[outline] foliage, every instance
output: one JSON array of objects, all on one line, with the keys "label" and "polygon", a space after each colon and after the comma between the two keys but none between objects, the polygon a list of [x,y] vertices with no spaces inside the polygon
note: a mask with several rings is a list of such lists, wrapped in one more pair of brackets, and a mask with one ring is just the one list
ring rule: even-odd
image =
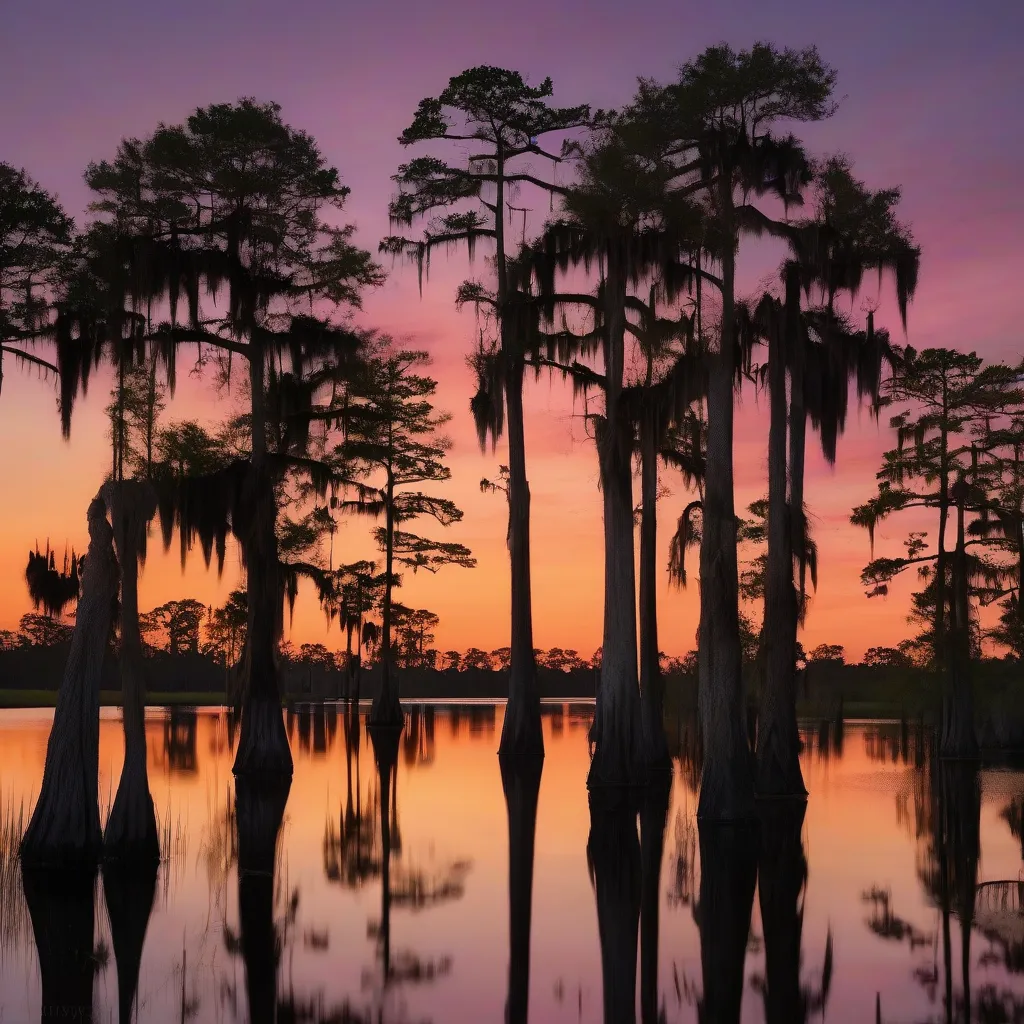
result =
[{"label": "foliage", "polygon": [[820,644],[809,652],[807,659],[809,663],[822,663],[845,664],[845,650],[842,645],[834,644]]},{"label": "foliage", "polygon": [[425,609],[410,609],[396,604],[393,609],[394,619],[396,660],[402,667],[434,667],[433,660],[429,656],[435,640],[435,631],[440,620],[436,614]]},{"label": "foliage", "polygon": [[24,368],[35,369],[47,374],[56,372],[56,366],[30,351],[36,344],[52,334],[56,304],[60,289],[60,273],[68,256],[74,227],[55,197],[46,192],[23,171],[0,161],[0,391],[3,383],[5,357]]},{"label": "foliage", "polygon": [[144,642],[149,648],[175,655],[199,652],[201,639],[201,627],[207,612],[206,606],[196,599],[189,598],[181,600],[168,602],[148,612],[139,615],[139,630]]},{"label": "foliage", "polygon": [[25,572],[25,577],[34,611],[42,608],[46,616],[60,618],[68,606],[79,599],[80,578],[84,557],[78,558],[72,548],[70,555],[65,551],[62,570],[56,567],[55,554],[47,542],[45,551],[41,553],[37,548],[30,552]]},{"label": "foliage", "polygon": [[70,643],[73,631],[73,625],[47,615],[27,614],[20,619],[19,626],[19,633],[24,639],[26,645],[31,646],[48,647],[66,643]]},{"label": "foliage", "polygon": [[210,611],[206,625],[206,639],[201,648],[202,652],[221,665],[230,666],[235,665],[241,655],[245,641],[248,617],[248,604],[246,590],[236,589],[230,593],[224,605]]}]

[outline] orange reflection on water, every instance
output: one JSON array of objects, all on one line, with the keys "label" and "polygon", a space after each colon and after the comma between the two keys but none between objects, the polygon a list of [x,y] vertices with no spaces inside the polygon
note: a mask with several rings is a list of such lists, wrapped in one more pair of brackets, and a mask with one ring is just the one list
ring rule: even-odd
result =
[{"label": "orange reflection on water", "polygon": [[[281,1018],[328,1022],[345,1004],[358,1020],[502,1021],[509,992],[509,824],[496,751],[503,716],[500,705],[408,706],[389,805],[389,900],[382,906],[381,782],[364,722],[347,720],[342,707],[298,707],[286,715],[296,768],[278,839],[273,895],[276,995]],[[800,980],[807,1020],[870,1021],[879,995],[885,1020],[944,1020],[943,889],[935,879],[941,790],[924,730],[899,723],[822,723],[804,728],[803,769],[810,794],[801,832],[807,875],[799,895]],[[164,857],[143,953],[138,994],[139,1020],[180,1022],[183,998],[192,1021],[250,1020],[247,996],[255,962],[243,941],[231,762],[233,730],[224,710],[151,711],[147,720],[151,787],[160,823]],[[545,757],[537,807],[529,1000],[531,1022],[604,1020],[602,974],[615,968],[602,953],[587,846],[592,821],[585,786],[591,705],[545,707]],[[670,729],[676,756],[657,891],[660,908],[657,999],[668,1020],[695,1021],[704,992],[699,902],[703,894],[693,780],[699,771],[691,723]],[[1021,866],[1022,774],[988,768],[967,780],[968,803],[956,805],[969,827],[942,849],[980,884],[1017,879]],[[0,1006],[5,1020],[30,1020],[41,1014],[36,947],[9,850],[3,850],[0,924]],[[973,1009],[1024,1006],[1021,947],[1012,945],[1014,917],[979,911],[971,920],[970,976]],[[0,796],[4,820],[31,805],[41,776],[51,711],[0,712]],[[766,1020],[766,937],[757,893],[750,908],[740,1021]],[[109,919],[101,910],[96,919],[95,1020],[116,1019],[117,977]],[[104,815],[120,770],[122,743],[117,712],[104,712],[100,736],[100,794]],[[953,1000],[963,1000],[961,910],[953,894],[949,915]],[[986,906],[1007,890],[986,886]]]}]

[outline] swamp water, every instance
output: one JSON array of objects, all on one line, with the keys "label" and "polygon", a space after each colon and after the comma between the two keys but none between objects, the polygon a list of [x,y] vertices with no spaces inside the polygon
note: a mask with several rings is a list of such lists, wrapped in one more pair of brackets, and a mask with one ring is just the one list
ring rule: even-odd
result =
[{"label": "swamp water", "polygon": [[[802,729],[804,778],[811,794],[803,814],[776,810],[757,830],[698,828],[694,817],[699,764],[692,724],[671,725],[672,783],[636,803],[610,796],[590,806],[585,785],[592,704],[545,705],[543,771],[502,771],[496,756],[502,706],[471,704],[409,705],[398,745],[374,738],[341,706],[301,707],[287,715],[296,771],[289,791],[258,801],[235,786],[231,773],[233,729],[224,710],[151,710],[147,716],[150,783],[161,827],[162,861],[154,877],[98,878],[74,895],[26,891],[15,852],[39,785],[52,711],[0,711],[0,1024],[57,1019],[123,1022],[135,988],[135,1020],[160,1024],[199,1022],[533,1022],[875,1022],[948,1021],[1024,1021],[1023,771],[933,762],[926,733],[900,722],[825,723]],[[106,814],[120,772],[121,728],[117,710],[102,712],[99,789]]]}]

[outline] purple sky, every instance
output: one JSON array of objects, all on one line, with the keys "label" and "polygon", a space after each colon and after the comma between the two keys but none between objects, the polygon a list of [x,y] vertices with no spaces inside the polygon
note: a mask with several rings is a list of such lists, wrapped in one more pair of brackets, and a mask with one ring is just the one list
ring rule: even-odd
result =
[{"label": "purple sky", "polygon": [[[1024,163],[1024,4],[949,2],[780,3],[524,2],[513,8],[456,0],[428,3],[231,0],[180,0],[172,4],[27,0],[6,6],[0,38],[0,159],[24,167],[82,221],[88,199],[81,174],[88,161],[112,156],[122,136],[149,134],[159,121],[180,122],[194,107],[247,95],[281,103],[285,120],[312,133],[352,190],[348,211],[368,249],[388,232],[387,209],[395,168],[408,154],[395,141],[423,95],[437,95],[452,74],[482,63],[518,68],[534,83],[551,74],[557,103],[616,106],[629,98],[638,75],[669,79],[679,64],[720,40],[742,48],[761,38],[792,47],[814,43],[839,73],[840,109],[832,120],[800,131],[813,152],[847,151],[870,186],[903,185],[902,217],[911,223],[924,254],[920,289],[910,315],[910,340],[915,346],[954,345],[997,358],[1021,358],[1020,283],[1024,276],[1024,203],[1019,181]],[[504,644],[507,569],[501,509],[477,492],[476,481],[502,458],[477,454],[466,409],[468,383],[462,361],[473,334],[472,320],[455,316],[450,300],[466,266],[440,258],[421,302],[412,269],[397,265],[387,285],[367,303],[366,320],[393,331],[413,333],[436,354],[442,402],[453,411],[455,490],[467,513],[461,536],[481,553],[481,568],[402,596],[442,613],[441,645]],[[564,631],[541,629],[538,644],[593,648],[599,641],[600,525],[592,450],[568,419],[572,406],[561,385],[544,382],[533,389],[530,452],[535,494],[535,556],[554,568],[538,607],[558,607],[557,582],[585,565],[586,586],[595,591]],[[857,576],[867,556],[866,540],[845,525],[850,506],[871,494],[877,458],[890,439],[863,415],[842,444],[836,475],[812,459],[808,498],[819,516],[823,562],[835,566],[812,610],[807,639],[846,642],[856,653],[881,632],[898,634],[903,612],[864,601]],[[81,534],[85,505],[105,466],[99,396],[84,413],[70,452],[60,441],[46,386],[33,382],[20,402],[5,389],[0,406],[0,435],[37,427],[46,444],[37,457],[56,474],[79,473],[72,493],[41,529],[60,542]],[[736,451],[742,503],[759,496],[764,460],[763,410],[745,399]],[[24,525],[0,512],[0,573],[18,572]],[[692,646],[695,592],[685,597],[685,635],[662,645],[673,654]],[[777,263],[776,253],[746,262],[746,288]],[[18,450],[0,451],[0,472],[17,474],[26,467]],[[42,478],[25,497],[44,506],[56,492]],[[14,624],[19,596],[0,602],[0,628]],[[557,535],[573,521],[576,550],[566,553]],[[891,304],[884,303],[885,322],[899,331]],[[684,598],[665,596],[670,615]]]}]

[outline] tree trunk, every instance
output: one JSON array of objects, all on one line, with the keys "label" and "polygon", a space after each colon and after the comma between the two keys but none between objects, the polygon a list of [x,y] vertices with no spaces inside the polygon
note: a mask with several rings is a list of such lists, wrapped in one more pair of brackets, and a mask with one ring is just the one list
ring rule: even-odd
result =
[{"label": "tree trunk", "polygon": [[291,777],[293,763],[283,719],[276,661],[281,596],[276,531],[276,505],[271,477],[266,469],[254,465],[246,477],[243,501],[251,516],[242,527],[245,537],[243,548],[247,571],[248,619],[243,672],[244,684],[240,736],[233,771],[236,776]]},{"label": "tree trunk", "polygon": [[24,863],[65,868],[96,865],[102,844],[98,805],[99,685],[110,632],[110,620],[118,584],[118,572],[112,544],[113,537],[101,496],[95,497],[88,508],[88,525],[90,538],[71,646],[58,696],[52,729],[49,737],[40,794],[21,845],[21,856]]},{"label": "tree trunk", "polygon": [[603,505],[604,549],[604,609],[601,674],[597,691],[593,728],[594,752],[588,780],[588,786],[631,784],[643,779],[642,724],[637,659],[636,584],[633,536],[632,458],[633,442],[632,427],[622,406],[626,278],[620,255],[610,248],[605,285],[605,415],[597,435]]},{"label": "tree trunk", "polygon": [[803,904],[802,895],[807,877],[807,866],[801,834],[806,805],[805,800],[767,806],[762,811],[758,879],[758,889],[765,949],[765,980],[764,999],[766,1024],[798,1024],[808,1018],[800,982]]},{"label": "tree trunk", "polygon": [[943,716],[940,755],[947,758],[974,758],[979,755],[974,720],[970,643],[969,604],[963,502],[959,500],[957,506],[957,541],[953,563],[953,581],[948,637],[948,652],[946,672],[946,691],[943,703]]},{"label": "tree trunk", "polygon": [[[789,429],[789,459],[791,550],[796,553],[798,560],[799,600],[802,601],[806,593],[806,560],[804,556],[804,539],[807,533],[805,522],[804,499],[807,411],[805,399],[805,376],[804,353],[798,345],[790,352],[791,382]],[[798,621],[800,604],[793,610]],[[794,639],[796,635],[796,621],[793,627]]]},{"label": "tree trunk", "polygon": [[105,865],[103,873],[104,890],[117,973],[120,1024],[130,1024],[136,998],[144,943],[155,895],[158,871],[158,861],[151,860],[129,865]]},{"label": "tree trunk", "polygon": [[641,420],[641,518],[639,607],[640,629],[640,682],[645,760],[649,771],[672,771],[664,727],[664,682],[660,667],[657,616],[657,516],[658,460],[655,412],[652,401],[644,411]]},{"label": "tree trunk", "polygon": [[703,991],[698,1004],[698,1021],[702,1024],[739,1024],[744,983],[744,965],[752,911],[757,867],[757,831],[752,826],[727,824],[698,820],[701,877],[698,906],[695,910],[700,936]]},{"label": "tree trunk", "polygon": [[641,855],[637,832],[637,814],[636,791],[630,787],[592,791],[590,795],[591,828],[587,849],[588,866],[595,889],[602,965],[604,1016],[605,1024],[632,1024],[635,1020],[638,932],[641,898]]},{"label": "tree trunk", "polygon": [[507,810],[509,834],[509,916],[510,952],[508,978],[508,993],[505,1015],[506,1024],[527,1024],[528,1017],[533,876],[537,803],[543,765],[543,758],[537,754],[525,755],[502,754],[500,758],[501,775]]},{"label": "tree trunk", "polygon": [[523,401],[523,362],[521,353],[514,350],[517,340],[511,337],[511,326],[502,324],[503,357],[506,361],[506,380],[507,432],[509,447],[509,528],[508,537],[511,571],[511,630],[508,698],[499,749],[502,754],[543,754],[544,750],[537,679],[537,671],[533,645],[530,540],[530,493],[526,470]]},{"label": "tree trunk", "polygon": [[290,776],[272,778],[242,777],[236,778],[236,813],[237,817],[240,944],[244,964],[250,1024],[273,1024],[277,1016],[277,970],[279,957],[274,919],[275,866],[277,841],[287,802],[291,783]]},{"label": "tree trunk", "polygon": [[757,729],[757,792],[761,797],[806,797],[799,761],[799,736],[796,713],[796,658],[797,596],[793,581],[793,540],[786,492],[787,435],[786,367],[793,347],[799,314],[799,281],[790,265],[786,275],[785,331],[772,330],[769,340],[769,393],[770,399],[768,548],[762,638],[762,674]]},{"label": "tree trunk", "polygon": [[733,383],[735,366],[734,309],[735,254],[729,245],[723,257],[722,324],[719,351],[710,358],[708,395],[708,430],[705,495],[703,504],[700,570],[699,684],[698,697],[704,755],[698,814],[701,820],[733,821],[751,818],[754,812],[752,760],[744,726],[744,704],[738,606],[737,527],[734,505],[733,459]]},{"label": "tree trunk", "polygon": [[273,481],[266,463],[266,413],[264,387],[264,349],[255,336],[251,339],[250,370],[252,453],[251,467],[245,478],[242,506],[248,516],[242,526],[244,537],[242,544],[247,573],[248,612],[240,738],[233,769],[235,776],[291,777],[293,764],[283,720],[276,661],[282,594],[279,584],[279,568],[276,529],[277,510]]},{"label": "tree trunk", "polygon": [[394,673],[394,663],[392,646],[393,562],[394,530],[394,484],[389,471],[386,506],[386,539],[385,590],[383,603],[380,651],[381,665],[381,687],[371,706],[370,724],[400,728],[403,723],[403,715],[399,698],[397,678]]},{"label": "tree trunk", "polygon": [[106,858],[158,862],[160,853],[155,812],[148,782],[145,724],[145,673],[138,619],[138,565],[149,522],[156,513],[156,496],[150,484],[136,481],[123,481],[105,485],[104,494],[113,526],[114,542],[121,568],[121,655],[120,659],[125,757],[118,788],[104,834],[104,850]]},{"label": "tree trunk", "polygon": [[664,845],[664,836],[671,791],[671,777],[662,773],[645,788],[640,811],[641,877],[640,943],[641,1013],[642,1024],[660,1024],[658,997],[659,917],[661,893],[661,873]]},{"label": "tree trunk", "polygon": [[22,879],[25,898],[37,947],[41,987],[41,1023],[46,1024],[54,1020],[93,1021],[93,994],[95,971],[94,947],[95,866],[74,866],[57,870],[34,867],[22,861]]}]

